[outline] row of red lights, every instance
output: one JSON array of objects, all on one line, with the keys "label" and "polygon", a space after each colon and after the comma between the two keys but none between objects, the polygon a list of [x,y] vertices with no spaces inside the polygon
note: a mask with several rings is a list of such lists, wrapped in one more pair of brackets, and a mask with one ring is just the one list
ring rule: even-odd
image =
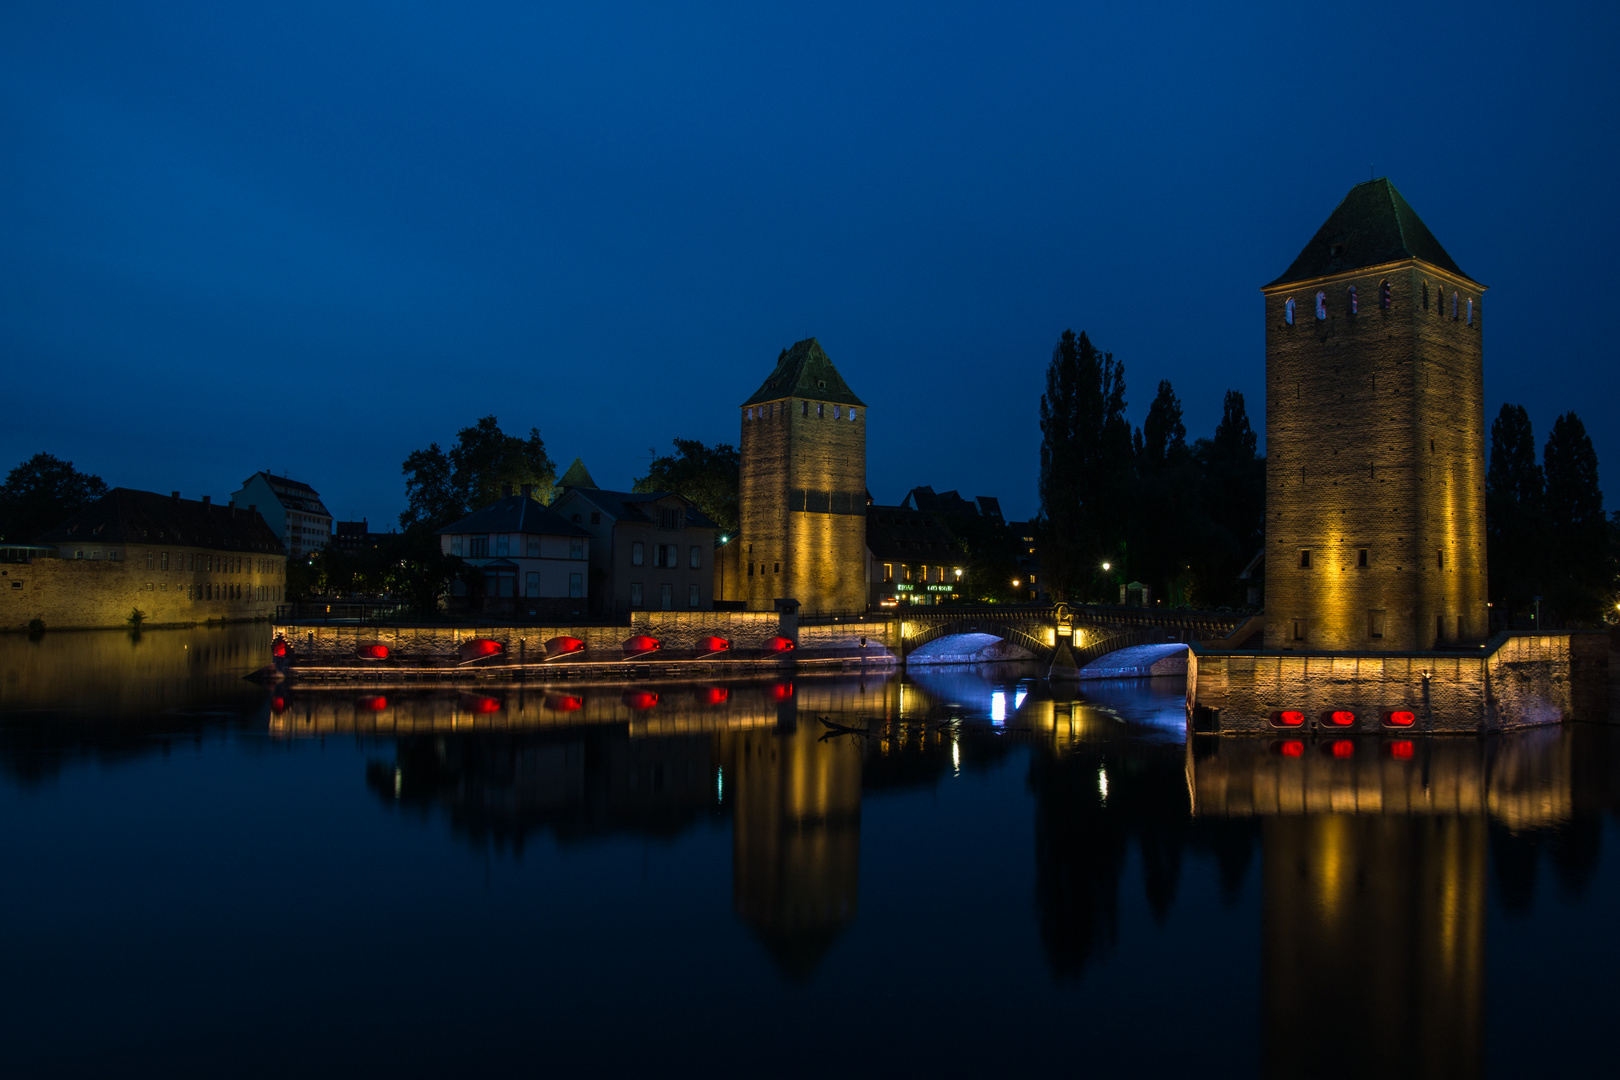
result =
[{"label": "row of red lights", "polygon": [[[470,659],[479,659],[500,654],[505,651],[504,643],[490,639],[470,639],[461,646],[460,651]],[[661,640],[645,635],[638,635],[625,642],[624,649],[628,654],[639,655],[661,650],[664,644]],[[548,656],[565,655],[584,651],[586,647],[582,640],[570,637],[559,637],[547,643]],[[708,654],[732,650],[733,644],[727,639],[712,636],[700,639],[697,651]],[[389,647],[381,644],[360,645],[356,653],[361,659],[386,660],[391,654]],[[796,646],[793,640],[778,636],[770,639],[766,646],[769,651],[780,653],[792,651]],[[279,637],[271,644],[272,657],[285,658],[289,651],[286,641]]]},{"label": "row of red lights", "polygon": [[[1320,714],[1319,722],[1323,727],[1345,729],[1354,727],[1357,721],[1357,714],[1348,710],[1329,710]],[[1271,713],[1270,722],[1276,728],[1296,728],[1305,726],[1306,713],[1299,710],[1281,710]],[[1383,714],[1383,724],[1388,727],[1399,728],[1411,727],[1415,724],[1416,714],[1409,710],[1391,710]]]},{"label": "row of red lights", "polygon": [[[1412,740],[1406,739],[1390,740],[1385,746],[1385,752],[1392,758],[1399,760],[1412,760],[1415,753],[1415,746]],[[1349,739],[1337,739],[1324,744],[1324,752],[1337,759],[1348,759],[1356,754],[1356,743]],[[1299,758],[1305,754],[1305,741],[1297,739],[1279,740],[1272,745],[1272,752],[1281,756]]]},{"label": "row of red lights", "polygon": [[[498,713],[504,706],[502,699],[484,695],[463,694],[463,700],[468,711],[481,714]],[[656,690],[626,691],[621,698],[624,704],[636,710],[649,710],[660,703],[661,697]],[[584,696],[568,694],[547,694],[544,699],[544,707],[553,711],[576,711],[584,706]],[[725,704],[729,699],[729,688],[716,686],[702,688],[697,691],[700,702],[709,705]],[[384,712],[390,705],[385,695],[366,695],[356,699],[356,708],[368,712]],[[774,683],[770,689],[772,699],[779,702],[791,699],[794,695],[793,682]],[[287,698],[278,694],[271,699],[272,713],[282,714],[288,706]]]}]

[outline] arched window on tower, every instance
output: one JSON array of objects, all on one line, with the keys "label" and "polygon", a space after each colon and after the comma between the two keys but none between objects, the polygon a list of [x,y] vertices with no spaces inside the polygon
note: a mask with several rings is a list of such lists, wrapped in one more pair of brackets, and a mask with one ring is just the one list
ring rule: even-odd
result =
[{"label": "arched window on tower", "polygon": [[804,418],[809,416],[809,403],[807,400],[801,402],[801,414]]},{"label": "arched window on tower", "polygon": [[1427,282],[1424,282],[1422,286],[1422,306],[1424,311],[1428,311],[1430,307],[1429,300],[1429,288]]},{"label": "arched window on tower", "polygon": [[853,423],[857,418],[857,409],[852,406],[849,411],[849,418]]},{"label": "arched window on tower", "polygon": [[1286,324],[1290,326],[1294,325],[1295,319],[1295,302],[1293,298],[1289,298],[1286,302],[1285,307],[1285,318]]},{"label": "arched window on tower", "polygon": [[1358,296],[1356,286],[1351,286],[1348,291],[1348,296],[1349,314],[1354,315],[1358,314]]},{"label": "arched window on tower", "polygon": [[1327,308],[1325,292],[1319,291],[1316,295],[1316,318],[1319,320],[1325,320],[1327,316]]},{"label": "arched window on tower", "polygon": [[1467,301],[1466,308],[1466,317],[1467,325],[1473,326],[1474,322],[1474,302],[1471,298]]},{"label": "arched window on tower", "polygon": [[1458,294],[1454,291],[1452,296],[1451,311],[1451,317],[1456,320],[1459,314],[1459,299]]},{"label": "arched window on tower", "polygon": [[1390,309],[1392,305],[1392,289],[1389,282],[1386,280],[1380,284],[1379,294],[1380,298],[1380,309],[1386,311]]}]

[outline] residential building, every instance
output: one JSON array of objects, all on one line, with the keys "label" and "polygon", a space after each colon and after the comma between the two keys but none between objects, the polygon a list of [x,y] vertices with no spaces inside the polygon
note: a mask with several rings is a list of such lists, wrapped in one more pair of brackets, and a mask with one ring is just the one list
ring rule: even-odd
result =
[{"label": "residential building", "polygon": [[334,521],[329,547],[346,554],[357,555],[363,552],[375,549],[397,537],[397,533],[370,532],[367,519],[360,521]]},{"label": "residential building", "polygon": [[324,547],[330,540],[333,519],[316,491],[306,483],[260,471],[244,481],[241,488],[231,496],[231,506],[259,512],[284,546],[289,557],[306,556]]},{"label": "residential building", "polygon": [[542,505],[526,491],[505,497],[438,530],[443,553],[461,558],[481,572],[473,584],[458,579],[452,586],[451,610],[473,614],[576,618],[586,615],[590,589],[589,572],[591,534]]},{"label": "residential building", "polygon": [[[632,493],[569,485],[551,507],[570,524],[588,531],[595,541],[591,546],[592,616],[617,619],[637,610],[713,610],[715,574],[713,564],[717,526],[681,495],[668,492]],[[579,472],[589,479],[581,465]]]},{"label": "residential building", "polygon": [[97,628],[129,625],[136,610],[145,626],[269,618],[284,597],[286,557],[282,545],[259,513],[242,508],[213,505],[209,496],[199,501],[118,487],[40,536],[24,561],[8,562],[0,571],[0,628],[19,629],[38,619],[49,628]]},{"label": "residential building", "polygon": [[870,607],[892,607],[901,604],[933,604],[960,598],[966,566],[965,555],[958,541],[936,513],[905,506],[873,505],[867,506],[866,529],[868,600]]}]

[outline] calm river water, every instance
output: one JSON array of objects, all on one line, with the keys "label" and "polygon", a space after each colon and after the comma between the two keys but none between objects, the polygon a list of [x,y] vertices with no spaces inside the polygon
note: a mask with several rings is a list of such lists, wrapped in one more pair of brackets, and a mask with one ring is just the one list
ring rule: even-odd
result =
[{"label": "calm river water", "polygon": [[481,1075],[514,1068],[525,1074],[892,1075],[1514,1076],[1612,1069],[1620,964],[1620,730],[1585,725],[1486,740],[1193,740],[1184,733],[1180,679],[1096,685],[1062,695],[1017,666],[725,684],[270,691],[242,679],[267,656],[267,633],[259,628],[0,637],[0,1031],[5,1075]]}]

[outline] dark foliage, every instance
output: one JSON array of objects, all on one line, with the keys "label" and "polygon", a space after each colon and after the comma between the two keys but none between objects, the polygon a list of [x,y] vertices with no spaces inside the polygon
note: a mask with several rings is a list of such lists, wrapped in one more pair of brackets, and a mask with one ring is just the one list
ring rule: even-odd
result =
[{"label": "dark foliage", "polygon": [[506,486],[515,491],[531,485],[535,499],[549,504],[557,472],[538,430],[533,428],[526,439],[503,433],[493,414],[458,432],[457,441],[447,452],[436,443],[410,454],[401,467],[406,479],[407,510],[400,515],[400,523],[405,529],[425,528],[430,532],[500,498]]},{"label": "dark foliage", "polygon": [[16,544],[30,543],[38,536],[66,520],[71,515],[107,493],[108,487],[99,477],[76,471],[70,462],[60,460],[48,453],[41,452],[12,469],[0,489],[0,541]]},{"label": "dark foliage", "polygon": [[740,454],[736,447],[722,442],[708,447],[700,441],[676,438],[673,442],[676,453],[653,459],[646,476],[635,480],[632,490],[638,493],[665,491],[682,495],[719,526],[721,535],[735,534],[739,525]]},{"label": "dark foliage", "polygon": [[1540,585],[1545,556],[1542,549],[1544,485],[1542,470],[1537,461],[1531,422],[1524,407],[1505,403],[1492,424],[1486,486],[1488,589],[1493,608],[1502,619],[1528,612]]}]

